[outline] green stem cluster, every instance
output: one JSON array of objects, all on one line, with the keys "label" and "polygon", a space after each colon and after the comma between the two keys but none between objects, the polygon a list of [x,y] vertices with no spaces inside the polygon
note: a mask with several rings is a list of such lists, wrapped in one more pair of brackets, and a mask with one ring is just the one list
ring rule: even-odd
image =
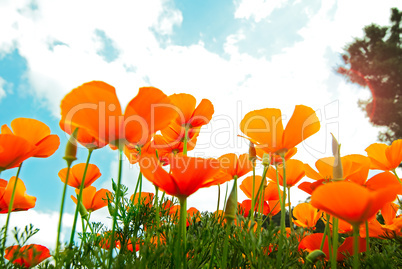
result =
[{"label": "green stem cluster", "polygon": [[14,202],[15,194],[19,177],[20,171],[23,163],[21,163],[18,168],[16,175],[16,177],[13,188],[12,193],[9,204],[8,209],[6,222],[4,230],[4,237],[2,243],[1,255],[3,258],[5,248],[6,240],[8,229],[10,219],[10,215],[12,211]]}]

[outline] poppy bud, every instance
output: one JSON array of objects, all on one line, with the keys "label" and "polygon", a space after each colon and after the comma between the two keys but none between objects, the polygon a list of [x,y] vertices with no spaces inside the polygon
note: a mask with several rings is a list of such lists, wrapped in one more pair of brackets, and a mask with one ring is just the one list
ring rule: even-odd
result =
[{"label": "poppy bud", "polygon": [[88,212],[82,202],[81,200],[79,207],[79,210],[80,214],[83,219],[90,220],[88,219],[89,215]]},{"label": "poppy bud", "polygon": [[68,166],[71,166],[72,162],[78,159],[76,158],[77,150],[77,146],[76,137],[78,132],[78,128],[76,128],[72,134],[71,134],[66,146],[65,154],[66,155],[62,158],[66,160]]},{"label": "poppy bud", "polygon": [[263,166],[269,166],[270,164],[270,155],[266,153],[263,154],[262,162]]},{"label": "poppy bud", "polygon": [[253,143],[250,142],[249,149],[249,160],[253,162],[256,160],[256,150]]},{"label": "poppy bud", "polygon": [[225,212],[224,216],[226,220],[230,223],[234,220],[236,216],[237,204],[237,177],[234,178],[234,183],[230,194],[226,203]]},{"label": "poppy bud", "polygon": [[315,264],[317,260],[321,258],[326,257],[326,255],[323,251],[316,249],[318,250],[315,250],[309,253],[309,254],[306,258],[307,261],[313,264]]},{"label": "poppy bud", "polygon": [[343,179],[343,169],[340,154],[340,146],[341,146],[335,138],[333,134],[331,134],[332,136],[332,148],[333,154],[335,158],[333,168],[333,179],[339,179],[337,180]]}]

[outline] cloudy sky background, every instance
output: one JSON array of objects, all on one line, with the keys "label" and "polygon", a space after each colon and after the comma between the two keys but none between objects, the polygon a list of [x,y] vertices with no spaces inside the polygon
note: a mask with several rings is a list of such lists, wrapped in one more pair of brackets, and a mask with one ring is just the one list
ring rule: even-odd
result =
[{"label": "cloudy sky background", "polygon": [[[369,91],[348,83],[334,71],[341,62],[340,56],[346,44],[363,35],[363,26],[373,23],[388,25],[391,7],[402,8],[401,1],[331,0],[327,1],[275,0],[164,0],[130,1],[106,1],[2,0],[0,6],[0,124],[8,124],[16,117],[31,117],[45,122],[61,140],[61,148],[49,159],[31,159],[25,162],[20,175],[27,187],[27,193],[37,197],[37,206],[27,212],[12,213],[11,226],[32,223],[42,231],[31,240],[54,249],[62,188],[62,184],[56,173],[66,165],[62,159],[66,137],[58,126],[61,98],[72,89],[88,81],[101,80],[114,85],[123,108],[135,96],[140,86],[156,86],[169,95],[175,93],[191,93],[199,101],[204,98],[211,100],[215,108],[215,114],[210,124],[202,129],[197,146],[191,155],[205,157],[218,157],[227,153],[245,153],[248,149],[246,141],[238,137],[240,121],[248,111],[264,108],[281,108],[285,123],[291,115],[296,104],[304,104],[316,110],[321,122],[321,130],[298,147],[300,152],[294,157],[312,165],[319,158],[331,155],[330,132],[334,133],[342,145],[342,154],[365,154],[364,149],[377,139],[378,129],[371,126],[356,102],[369,97]],[[117,152],[104,148],[94,152],[92,162],[99,166],[103,175],[94,185],[98,188],[111,188],[110,178],[117,177]],[[194,206],[203,211],[216,209],[217,189],[213,187],[198,192],[189,198],[189,206]],[[132,191],[138,175],[138,168],[125,162],[123,183]],[[67,200],[64,231],[71,226],[74,205],[68,196]],[[108,222],[106,209],[93,213],[93,220]],[[294,204],[308,197],[295,188],[291,197]],[[7,180],[16,173],[16,168],[2,173],[1,177]],[[81,148],[79,154],[79,162],[85,162],[86,150]],[[144,191],[155,191],[148,182],[144,187]],[[4,224],[5,216],[1,215],[0,225]],[[240,200],[246,198],[240,193]]]}]

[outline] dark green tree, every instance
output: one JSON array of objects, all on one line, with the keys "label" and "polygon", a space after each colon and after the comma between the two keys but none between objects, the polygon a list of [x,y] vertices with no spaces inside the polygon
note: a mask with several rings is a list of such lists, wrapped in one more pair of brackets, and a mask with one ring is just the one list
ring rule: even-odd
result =
[{"label": "dark green tree", "polygon": [[361,39],[357,38],[351,43],[346,46],[345,52],[342,56],[344,61],[344,65],[338,68],[337,72],[347,78],[350,82],[358,84],[371,90],[372,96],[367,100],[359,100],[359,105],[369,118],[371,123],[376,126],[384,126],[386,130],[379,133],[379,140],[388,143],[402,138],[402,44],[401,36],[402,30],[401,26],[402,12],[395,8],[391,8],[391,26],[381,26],[374,24],[369,25],[364,28],[365,36]]}]

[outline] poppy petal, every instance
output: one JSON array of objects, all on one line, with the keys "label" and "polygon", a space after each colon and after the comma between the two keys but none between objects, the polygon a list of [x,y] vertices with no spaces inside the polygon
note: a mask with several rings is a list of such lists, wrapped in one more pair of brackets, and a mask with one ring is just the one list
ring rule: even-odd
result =
[{"label": "poppy petal", "polygon": [[302,105],[297,105],[283,133],[283,144],[284,148],[289,149],[296,146],[301,142],[306,139],[320,130],[320,123],[318,118],[315,112],[312,108]]},{"label": "poppy petal", "polygon": [[283,130],[281,110],[277,109],[271,109],[267,108],[265,109],[252,111],[246,114],[242,120],[240,124],[240,130],[247,136],[252,139],[252,141],[256,148],[261,147],[267,148],[267,151],[271,152],[275,152],[282,147],[282,142]]},{"label": "poppy petal", "polygon": [[208,124],[211,119],[212,119],[212,115],[214,114],[214,109],[213,105],[210,100],[206,99],[202,99],[200,103],[196,108],[193,113],[192,117],[189,123],[192,127],[199,127]]}]

